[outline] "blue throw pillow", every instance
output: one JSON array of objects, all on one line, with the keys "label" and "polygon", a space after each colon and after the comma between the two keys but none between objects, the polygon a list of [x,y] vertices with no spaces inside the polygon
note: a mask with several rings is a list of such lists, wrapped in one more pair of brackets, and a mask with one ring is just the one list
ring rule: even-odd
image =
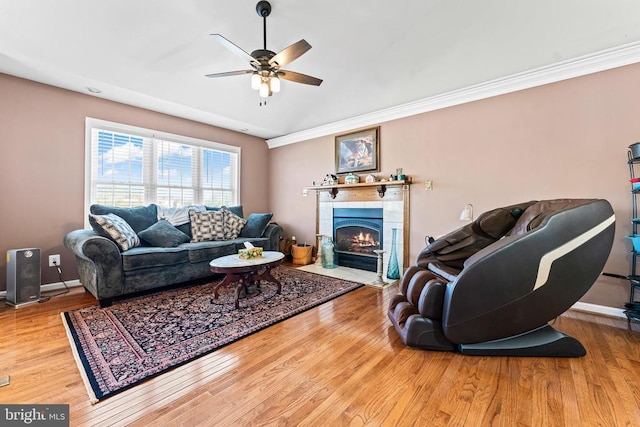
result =
[{"label": "blue throw pillow", "polygon": [[153,246],[158,247],[175,247],[179,245],[190,241],[190,237],[175,227],[165,220],[161,220],[146,229],[138,233],[139,237]]},{"label": "blue throw pillow", "polygon": [[[137,233],[153,225],[157,220],[157,207],[153,203],[147,206],[143,206],[128,208],[122,208],[97,204],[95,204],[90,206],[90,214],[97,215],[102,215],[113,214],[125,220],[133,230]],[[95,231],[97,225],[90,216],[89,218],[90,224]]]},{"label": "blue throw pillow", "polygon": [[[242,218],[244,218],[243,207],[243,205],[239,205],[235,206],[226,206],[226,208],[234,214]],[[213,211],[217,211],[221,209],[222,208],[218,207],[205,206],[206,210]]]},{"label": "blue throw pillow", "polygon": [[242,237],[257,238],[262,236],[266,229],[274,213],[251,213],[247,219],[247,223],[242,229],[239,236]]}]

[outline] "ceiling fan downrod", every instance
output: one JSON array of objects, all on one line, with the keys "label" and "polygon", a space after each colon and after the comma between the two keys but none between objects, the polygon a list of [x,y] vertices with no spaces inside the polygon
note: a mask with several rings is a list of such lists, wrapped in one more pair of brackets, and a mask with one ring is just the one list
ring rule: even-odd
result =
[{"label": "ceiling fan downrod", "polygon": [[271,4],[267,1],[263,0],[258,2],[256,6],[256,10],[259,16],[263,17],[263,49],[267,51],[267,37],[266,22],[266,18],[270,15],[271,11]]}]

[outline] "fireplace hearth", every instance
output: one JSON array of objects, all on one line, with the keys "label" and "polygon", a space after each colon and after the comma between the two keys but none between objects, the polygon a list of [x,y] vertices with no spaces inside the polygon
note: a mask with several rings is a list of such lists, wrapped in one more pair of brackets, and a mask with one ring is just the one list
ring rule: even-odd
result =
[{"label": "fireplace hearth", "polygon": [[383,209],[377,208],[333,208],[333,234],[337,255],[338,265],[376,272],[377,262],[377,256],[374,251],[383,248]]}]

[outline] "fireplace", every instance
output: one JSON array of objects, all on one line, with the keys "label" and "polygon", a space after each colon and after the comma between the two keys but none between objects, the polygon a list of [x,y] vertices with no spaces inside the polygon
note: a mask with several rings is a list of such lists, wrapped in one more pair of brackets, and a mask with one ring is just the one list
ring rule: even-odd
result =
[{"label": "fireplace", "polygon": [[374,251],[383,248],[383,208],[333,208],[333,233],[338,265],[376,272],[377,262],[377,256]]}]

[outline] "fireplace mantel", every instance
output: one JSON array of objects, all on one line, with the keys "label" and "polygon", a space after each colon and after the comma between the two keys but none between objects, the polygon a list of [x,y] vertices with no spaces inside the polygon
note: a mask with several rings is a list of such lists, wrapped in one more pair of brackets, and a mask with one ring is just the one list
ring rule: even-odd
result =
[{"label": "fireplace mantel", "polygon": [[310,190],[321,191],[326,190],[332,199],[335,199],[337,195],[341,190],[348,189],[368,188],[375,187],[376,190],[380,198],[384,198],[388,187],[406,186],[410,185],[410,182],[405,180],[395,180],[393,181],[379,181],[367,183],[337,184],[314,186],[307,187],[306,190]]},{"label": "fireplace mantel", "polygon": [[392,242],[391,235],[392,227],[399,230],[399,240],[395,243],[401,269],[408,266],[409,244],[409,194],[410,182],[402,181],[379,181],[371,183],[339,184],[306,187],[306,191],[311,190],[316,192],[316,233],[323,235],[333,235],[333,209],[341,207],[360,208],[383,208],[384,256],[384,274],[385,274]]}]

